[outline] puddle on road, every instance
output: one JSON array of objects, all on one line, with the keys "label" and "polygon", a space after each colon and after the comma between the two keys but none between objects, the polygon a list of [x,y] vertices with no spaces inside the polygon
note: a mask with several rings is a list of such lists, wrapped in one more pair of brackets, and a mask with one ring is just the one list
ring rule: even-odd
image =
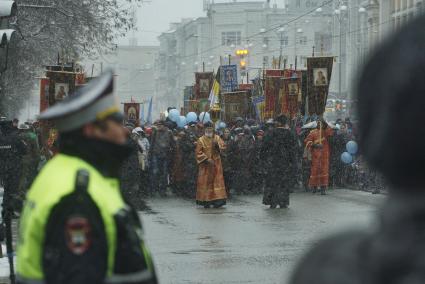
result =
[{"label": "puddle on road", "polygon": [[224,253],[229,251],[222,249],[194,249],[192,250],[176,251],[170,252],[173,254],[181,254],[186,255],[194,253]]},{"label": "puddle on road", "polygon": [[198,214],[207,215],[216,215],[233,214],[242,214],[246,212],[227,211],[210,211],[208,212],[201,212]]}]

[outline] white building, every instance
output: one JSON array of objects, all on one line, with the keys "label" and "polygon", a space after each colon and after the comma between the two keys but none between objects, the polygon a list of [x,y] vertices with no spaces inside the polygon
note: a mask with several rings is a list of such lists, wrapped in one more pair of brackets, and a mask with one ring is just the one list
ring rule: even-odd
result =
[{"label": "white building", "polygon": [[[313,55],[313,46],[317,54],[332,55],[332,18],[329,7],[317,12],[310,13],[297,21],[297,17],[307,9],[311,10],[313,7],[302,6],[298,7],[296,1],[291,0],[285,8],[279,8],[275,5],[270,5],[269,1],[245,2],[233,2],[221,3],[205,1],[204,9],[207,16],[196,19],[184,19],[179,23],[170,24],[170,30],[159,35],[160,49],[157,65],[156,79],[157,103],[161,103],[164,110],[167,106],[181,107],[182,102],[182,93],[185,86],[194,84],[194,72],[217,70],[220,64],[227,64],[229,57],[232,64],[239,64],[240,59],[235,56],[236,49],[248,49],[249,53],[246,57],[248,76],[240,76],[239,80],[245,82],[250,78],[257,77],[261,68],[272,68],[282,53],[281,68],[286,61],[288,67],[297,63],[297,68],[306,68],[306,57]],[[317,0],[314,7],[318,7]]]},{"label": "white building", "polygon": [[[339,80],[333,80],[331,88],[337,94],[341,91],[342,97],[352,98],[353,88],[353,84],[359,71],[365,62],[371,51],[384,39],[417,15],[425,10],[425,0],[333,0],[334,37],[334,49],[337,56],[341,55],[337,62],[334,70],[338,72],[334,77]],[[340,82],[339,77],[339,68],[341,68],[341,89],[339,87]],[[340,44],[341,46],[341,53],[336,46]]]},{"label": "white building", "polygon": [[[138,102],[148,102],[155,94],[155,66],[159,51],[159,46],[144,46],[131,45],[127,46],[118,46],[116,50],[106,55],[102,55],[96,60],[85,65],[85,70],[88,76],[91,76],[91,70],[94,70],[93,74],[96,76],[100,73],[102,69],[111,68],[114,70],[116,77],[116,93],[120,102],[128,102],[132,99]],[[159,109],[155,111],[153,113],[159,113]]]}]

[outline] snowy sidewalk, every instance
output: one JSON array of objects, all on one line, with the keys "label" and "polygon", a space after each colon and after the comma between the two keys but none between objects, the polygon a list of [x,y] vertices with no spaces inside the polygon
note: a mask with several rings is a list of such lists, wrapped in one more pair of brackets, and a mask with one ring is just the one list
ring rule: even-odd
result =
[{"label": "snowy sidewalk", "polygon": [[[4,256],[0,258],[0,284],[4,284],[9,283],[9,277],[10,273],[9,264],[7,256],[6,247],[5,242],[2,242],[1,245],[3,255]],[[13,233],[14,243],[16,242],[17,226],[17,220],[13,220],[12,223]],[[4,191],[2,187],[0,187],[0,211],[1,213],[2,207],[1,207],[3,196],[3,191]],[[2,220],[0,213],[0,224]],[[16,258],[14,258],[14,262],[16,263]],[[15,271],[16,269],[16,264],[15,266]]]},{"label": "snowy sidewalk", "polygon": [[[6,252],[6,247],[3,243],[2,246],[3,257],[1,258],[0,259],[0,284],[3,284],[10,283],[9,280],[10,271],[9,264]],[[16,263],[16,258],[14,258],[14,262]],[[16,264],[15,266],[15,271],[16,269]]]}]

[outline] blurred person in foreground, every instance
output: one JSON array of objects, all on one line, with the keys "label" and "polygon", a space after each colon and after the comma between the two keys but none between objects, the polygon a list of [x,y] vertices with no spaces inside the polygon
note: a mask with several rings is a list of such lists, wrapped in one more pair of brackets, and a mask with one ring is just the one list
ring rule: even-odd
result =
[{"label": "blurred person in foreground", "polygon": [[368,231],[362,230],[343,233],[321,242],[310,251],[301,262],[289,283],[296,284],[337,284],[341,283],[360,284],[402,284],[425,283],[425,249],[424,244],[425,222],[425,153],[423,149],[425,133],[425,128],[414,122],[425,121],[425,102],[425,15],[413,20],[379,47],[365,66],[357,88],[358,103],[360,146],[365,157],[371,166],[383,174],[390,184],[389,195],[379,215],[379,221],[373,229]]},{"label": "blurred person in foreground", "polygon": [[226,192],[221,159],[221,154],[225,147],[224,143],[220,137],[215,134],[213,122],[204,123],[205,133],[198,141],[196,147],[196,157],[198,165],[198,175],[196,199],[197,204],[204,206],[204,208],[209,208],[212,206],[215,208],[219,208],[226,204],[227,195]]},{"label": "blurred person in foreground", "polygon": [[122,124],[122,118],[113,93],[113,72],[107,72],[80,89],[73,95],[40,114],[40,119],[53,121],[59,133],[59,152],[45,165],[28,192],[20,222],[17,256],[17,269],[18,283],[74,284],[95,283],[137,283],[153,284],[157,282],[152,261],[143,240],[142,227],[136,211],[123,199],[120,190],[119,174],[122,163],[131,153],[129,138]]}]

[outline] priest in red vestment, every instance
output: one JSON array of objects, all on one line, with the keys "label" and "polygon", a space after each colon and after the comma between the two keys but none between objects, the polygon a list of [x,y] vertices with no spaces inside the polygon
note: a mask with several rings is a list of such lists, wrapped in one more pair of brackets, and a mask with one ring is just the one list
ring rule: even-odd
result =
[{"label": "priest in red vestment", "polygon": [[219,208],[226,204],[227,197],[223,175],[223,171],[220,153],[225,150],[225,144],[219,136],[215,134],[213,124],[209,122],[205,124],[205,134],[198,140],[196,150],[196,157],[199,169],[198,174],[196,200],[197,204],[202,205],[206,208],[213,206],[215,208]]},{"label": "priest in red vestment", "polygon": [[311,169],[311,173],[309,181],[309,187],[313,189],[313,194],[319,189],[324,196],[325,191],[329,184],[329,175],[330,153],[329,138],[333,135],[333,131],[327,124],[324,120],[320,120],[318,123],[317,129],[312,130],[304,141],[308,150],[311,151],[312,162]]}]

